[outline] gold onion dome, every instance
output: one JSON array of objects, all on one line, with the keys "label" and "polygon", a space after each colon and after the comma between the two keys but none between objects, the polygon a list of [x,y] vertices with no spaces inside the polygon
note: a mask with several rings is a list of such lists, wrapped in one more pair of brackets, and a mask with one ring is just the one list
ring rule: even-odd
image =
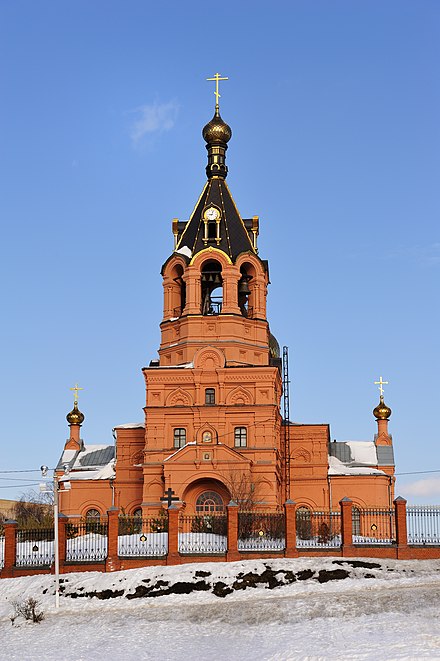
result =
[{"label": "gold onion dome", "polygon": [[66,418],[70,426],[71,425],[81,425],[83,422],[85,418],[84,414],[78,409],[78,405],[76,401],[75,400],[73,410],[67,414]]},{"label": "gold onion dome", "polygon": [[215,112],[214,116],[210,122],[207,123],[203,129],[202,134],[204,139],[208,144],[217,143],[228,143],[232,136],[232,131],[228,124],[224,122],[220,115],[218,107]]},{"label": "gold onion dome", "polygon": [[374,408],[373,413],[376,419],[381,420],[386,420],[390,417],[392,412],[390,408],[384,403],[383,395],[381,395],[379,404]]}]

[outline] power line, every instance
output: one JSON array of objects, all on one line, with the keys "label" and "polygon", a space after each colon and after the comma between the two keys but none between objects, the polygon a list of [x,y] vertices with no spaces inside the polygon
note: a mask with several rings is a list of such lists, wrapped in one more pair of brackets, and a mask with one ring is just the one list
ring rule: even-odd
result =
[{"label": "power line", "polygon": [[29,482],[33,482],[35,478],[33,479],[20,478],[16,478],[0,477],[0,480],[5,481],[9,481],[14,480],[12,481]]},{"label": "power line", "polygon": [[32,469],[28,470],[12,470],[0,471],[0,474],[22,473],[31,473],[40,472],[41,469]]},{"label": "power line", "polygon": [[409,472],[395,473],[396,476],[405,475],[427,474],[432,473],[440,473],[440,469],[435,470],[419,471]]},{"label": "power line", "polygon": [[19,488],[25,486],[36,486],[40,483],[34,482],[36,483],[29,483],[25,485],[21,484],[5,485],[0,485],[0,489],[6,489]]}]

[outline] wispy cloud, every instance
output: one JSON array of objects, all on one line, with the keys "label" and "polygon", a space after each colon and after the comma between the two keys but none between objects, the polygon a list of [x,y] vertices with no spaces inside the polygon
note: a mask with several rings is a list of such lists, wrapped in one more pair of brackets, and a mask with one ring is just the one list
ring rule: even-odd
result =
[{"label": "wispy cloud", "polygon": [[417,244],[402,246],[397,246],[387,254],[387,259],[397,259],[410,260],[424,266],[432,267],[440,264],[440,242],[434,242],[434,243],[422,245],[421,244]]},{"label": "wispy cloud", "polygon": [[440,496],[440,477],[434,477],[430,478],[426,478],[417,480],[411,483],[400,486],[400,491],[405,495],[417,497],[415,496],[423,497]]},{"label": "wispy cloud", "polygon": [[171,101],[166,103],[160,103],[156,102],[142,106],[133,111],[139,117],[132,123],[130,135],[132,142],[135,147],[139,146],[148,135],[155,134],[159,134],[171,130],[174,126],[178,115],[179,107],[175,101]]}]

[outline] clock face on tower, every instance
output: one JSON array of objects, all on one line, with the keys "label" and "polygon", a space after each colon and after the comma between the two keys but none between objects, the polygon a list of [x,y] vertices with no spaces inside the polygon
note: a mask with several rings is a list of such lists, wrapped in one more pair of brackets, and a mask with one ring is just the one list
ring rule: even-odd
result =
[{"label": "clock face on tower", "polygon": [[208,220],[213,221],[218,219],[220,215],[220,214],[219,210],[215,207],[210,207],[204,211],[204,217]]}]

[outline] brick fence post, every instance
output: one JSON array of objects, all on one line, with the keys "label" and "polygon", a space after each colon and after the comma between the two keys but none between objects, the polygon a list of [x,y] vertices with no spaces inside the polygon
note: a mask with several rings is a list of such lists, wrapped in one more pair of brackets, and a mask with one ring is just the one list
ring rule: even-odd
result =
[{"label": "brick fence post", "polygon": [[4,542],[4,566],[1,572],[1,577],[13,577],[13,569],[16,563],[16,551],[17,547],[16,534],[18,523],[13,520],[6,520],[3,525],[5,537]]},{"label": "brick fence post", "polygon": [[178,541],[179,529],[179,509],[176,505],[172,504],[168,509],[168,544],[167,565],[175,565],[181,563],[181,558],[179,552],[179,545]]},{"label": "brick fence post", "polygon": [[115,507],[112,507],[107,510],[108,522],[107,556],[105,566],[106,572],[116,571],[120,569],[120,562],[118,554],[119,515],[119,508]]},{"label": "brick fence post", "polygon": [[408,544],[407,529],[407,515],[406,508],[407,502],[403,497],[398,497],[394,500],[396,532],[397,554],[397,558],[402,556],[407,557]]},{"label": "brick fence post", "polygon": [[68,517],[61,513],[58,517],[58,539],[59,559],[60,573],[63,573],[63,568],[65,564],[66,560],[66,542],[67,544],[66,528],[68,521]]},{"label": "brick fence post", "polygon": [[287,500],[284,505],[285,519],[285,557],[298,557],[298,552],[296,546],[296,503],[291,500]]},{"label": "brick fence post", "polygon": [[240,554],[238,550],[238,506],[235,501],[231,500],[227,506],[227,561],[234,561],[240,559]]},{"label": "brick fence post", "polygon": [[341,552],[342,556],[348,556],[353,555],[354,548],[353,545],[353,532],[352,534],[353,526],[352,517],[353,503],[348,497],[344,497],[339,503],[341,508]]}]

